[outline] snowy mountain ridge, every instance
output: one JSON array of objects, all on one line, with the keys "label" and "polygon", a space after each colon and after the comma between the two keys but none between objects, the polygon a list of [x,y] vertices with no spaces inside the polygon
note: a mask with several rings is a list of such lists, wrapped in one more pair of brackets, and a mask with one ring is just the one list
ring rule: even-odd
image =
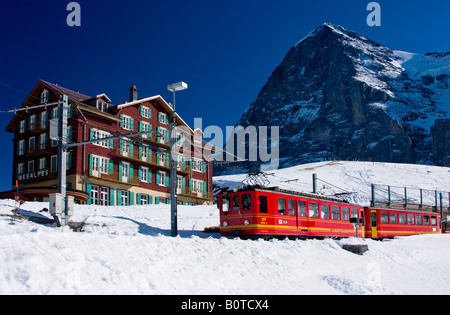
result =
[{"label": "snowy mountain ridge", "polygon": [[[245,111],[236,125],[246,126],[280,126],[280,168],[301,164],[327,160],[350,160],[429,164],[446,166],[450,165],[450,53],[431,53],[423,55],[395,50],[377,43],[341,26],[325,23],[292,47],[270,77],[255,99]],[[260,163],[247,163],[244,168],[248,171],[256,171]],[[216,174],[227,174],[228,170],[216,168]]]}]

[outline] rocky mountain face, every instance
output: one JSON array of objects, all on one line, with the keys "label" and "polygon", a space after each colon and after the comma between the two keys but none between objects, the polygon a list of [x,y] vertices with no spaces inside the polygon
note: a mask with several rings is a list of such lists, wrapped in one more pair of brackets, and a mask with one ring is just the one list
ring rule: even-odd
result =
[{"label": "rocky mountain face", "polygon": [[[256,98],[250,105],[237,124],[243,126],[280,126],[279,150],[281,167],[326,160],[350,160],[432,164],[450,166],[449,148],[450,76],[450,53],[433,53],[422,55],[393,50],[342,27],[326,23],[311,33],[291,48],[280,65],[276,68]],[[247,164],[248,169],[255,170],[255,165]]]}]

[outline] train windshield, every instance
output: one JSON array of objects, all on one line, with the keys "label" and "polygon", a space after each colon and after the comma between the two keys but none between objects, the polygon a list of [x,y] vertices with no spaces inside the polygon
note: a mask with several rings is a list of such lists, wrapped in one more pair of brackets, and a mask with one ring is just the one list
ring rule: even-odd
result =
[{"label": "train windshield", "polygon": [[222,199],[222,211],[224,212],[228,212],[230,209],[230,200],[229,196],[223,196]]}]

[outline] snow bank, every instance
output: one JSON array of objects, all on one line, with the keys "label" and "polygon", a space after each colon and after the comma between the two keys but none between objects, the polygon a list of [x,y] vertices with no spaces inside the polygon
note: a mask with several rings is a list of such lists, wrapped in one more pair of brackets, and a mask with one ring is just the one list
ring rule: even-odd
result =
[{"label": "snow bank", "polygon": [[[67,228],[56,228],[25,221],[11,221],[10,217],[0,216],[0,294],[221,294],[225,295],[248,294],[272,294],[276,295],[299,294],[450,294],[450,235],[429,235],[396,239],[389,241],[358,240],[353,238],[343,240],[273,241],[248,241],[220,237],[219,233],[205,234],[202,228],[219,224],[218,210],[213,206],[179,206],[179,237],[170,238],[170,207],[166,205],[120,207],[76,206],[74,220],[87,223],[84,233],[76,233]],[[377,166],[373,166],[373,171],[350,164],[345,167],[337,163],[333,169],[324,163],[295,169],[278,171],[276,176],[289,178],[289,173],[305,174],[313,170],[332,182],[333,176],[344,176],[340,184],[364,191],[365,187],[358,188],[361,183],[359,178],[372,174],[366,181],[378,179]],[[369,245],[369,251],[360,257],[344,250],[340,246],[361,242]],[[439,177],[439,172],[432,173],[437,177],[428,179],[415,174],[415,165],[407,172],[410,178],[433,185],[444,179],[448,181],[448,175]],[[0,200],[0,215],[8,214],[14,206],[13,200]],[[36,212],[49,204],[28,202],[23,205],[23,211]],[[403,172],[396,170],[396,177]]]}]

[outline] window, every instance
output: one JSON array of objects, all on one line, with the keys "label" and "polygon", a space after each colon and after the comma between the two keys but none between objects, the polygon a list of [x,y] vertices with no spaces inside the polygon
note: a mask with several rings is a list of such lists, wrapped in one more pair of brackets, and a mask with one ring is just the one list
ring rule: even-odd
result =
[{"label": "window", "polygon": [[148,162],[151,162],[151,152],[148,145],[142,144],[141,144],[139,148],[139,152],[140,156],[139,155],[140,160]]},{"label": "window", "polygon": [[414,219],[414,215],[412,214],[408,214],[408,223],[409,225],[413,225],[415,224]]},{"label": "window", "polygon": [[39,136],[39,149],[42,150],[46,148],[47,148],[48,137],[47,133],[44,133]]},{"label": "window", "polygon": [[340,220],[341,218],[340,214],[340,210],[339,206],[332,206],[332,219],[335,220]]},{"label": "window", "polygon": [[139,177],[140,181],[147,182],[152,182],[150,181],[149,180],[149,168],[145,167],[140,167],[140,171],[138,172],[140,172]]},{"label": "window", "polygon": [[295,216],[295,201],[290,199],[288,201],[288,210],[289,216]]},{"label": "window", "polygon": [[51,172],[53,173],[57,172],[58,167],[57,162],[57,155],[55,155],[51,157]]},{"label": "window", "polygon": [[238,195],[234,195],[232,199],[233,205],[232,204],[233,210],[239,210],[239,197]]},{"label": "window", "polygon": [[39,170],[45,170],[47,167],[47,158],[43,158],[39,159]]},{"label": "window", "polygon": [[351,218],[358,218],[358,210],[353,208],[351,210]]},{"label": "window", "polygon": [[346,207],[343,207],[342,210],[342,220],[347,221],[351,220],[350,219],[350,209]]},{"label": "window", "polygon": [[165,186],[168,187],[169,185],[169,174],[165,172],[161,171],[158,171],[156,174],[156,184],[161,186]]},{"label": "window", "polygon": [[130,164],[126,162],[122,162],[121,164],[122,166],[122,170],[121,174],[122,182],[129,182],[130,176]]},{"label": "window", "polygon": [[421,225],[423,224],[423,220],[421,215],[416,215],[416,225]]},{"label": "window", "polygon": [[120,115],[122,120],[121,125],[120,127],[127,130],[133,131],[133,127],[134,121],[132,117],[124,115]]},{"label": "window", "polygon": [[250,210],[251,208],[251,199],[250,194],[246,194],[242,195],[242,209],[245,210]]},{"label": "window", "polygon": [[26,120],[22,120],[21,122],[20,120],[19,127],[19,133],[24,133],[26,130]]},{"label": "window", "polygon": [[48,91],[44,89],[42,93],[41,92],[40,100],[41,104],[47,103],[49,100],[49,93]]},{"label": "window", "polygon": [[406,214],[404,213],[400,213],[399,216],[399,224],[407,224]]},{"label": "window", "polygon": [[41,111],[40,118],[40,127],[43,129],[47,129],[48,125],[48,112],[46,111],[42,112]]},{"label": "window", "polygon": [[228,212],[230,209],[230,200],[229,196],[223,196],[222,199],[222,211],[224,212]]},{"label": "window", "polygon": [[[139,132],[151,131],[152,129],[152,125],[147,122],[141,121],[139,121]],[[151,134],[143,134],[140,136],[144,139],[147,139],[151,137]]]},{"label": "window", "polygon": [[29,153],[35,152],[36,150],[35,141],[35,137],[33,136],[34,137],[30,137],[29,140]]},{"label": "window", "polygon": [[20,140],[18,143],[18,155],[24,155],[25,153],[25,140]]},{"label": "window", "polygon": [[309,203],[309,217],[316,218],[320,217],[319,216],[319,207],[317,203]]},{"label": "window", "polygon": [[28,172],[30,173],[34,172],[34,161],[28,161]]},{"label": "window", "polygon": [[95,185],[91,185],[91,194],[92,204],[94,205],[98,205],[99,203],[99,186]]},{"label": "window", "polygon": [[147,107],[143,106],[141,106],[140,109],[140,114],[142,117],[149,118],[150,120],[151,116],[151,109]]},{"label": "window", "polygon": [[301,217],[305,217],[307,216],[306,209],[306,202],[302,201],[298,201],[298,215]]},{"label": "window", "polygon": [[97,172],[105,174],[109,174],[110,172],[109,168],[110,160],[111,159],[99,156],[91,155],[91,168],[93,172],[92,173],[93,176],[98,176],[99,174],[94,172]]},{"label": "window", "polygon": [[430,225],[430,217],[426,215],[423,216],[424,220],[424,225]]},{"label": "window", "polygon": [[281,215],[285,215],[286,213],[286,202],[285,198],[278,198],[278,213]]},{"label": "window", "polygon": [[203,172],[204,172],[204,161],[199,159],[193,159],[192,162],[192,168],[194,171]]},{"label": "window", "polygon": [[380,217],[380,219],[381,223],[385,224],[389,224],[389,216],[388,212],[381,212]]},{"label": "window", "polygon": [[321,207],[321,218],[324,219],[330,219],[330,206],[325,204],[322,204]]},{"label": "window", "polygon": [[97,109],[103,112],[108,112],[108,103],[104,102],[104,101],[97,99],[96,106]]},{"label": "window", "polygon": [[140,204],[142,205],[146,205],[150,203],[150,196],[145,194],[140,194]]},{"label": "window", "polygon": [[[111,137],[111,133],[93,128],[90,131],[90,140],[101,139]],[[93,143],[95,145],[107,148],[112,148],[112,144],[111,139],[105,139],[105,140]]]},{"label": "window", "polygon": [[130,194],[129,191],[122,190],[121,193],[121,203],[123,206],[127,206],[131,203],[129,203],[129,198]]},{"label": "window", "polygon": [[109,188],[107,187],[101,187],[100,204],[101,205],[109,205],[110,200],[109,195]]},{"label": "window", "polygon": [[431,224],[432,226],[436,226],[437,224],[437,222],[436,217],[432,216],[431,219]]},{"label": "window", "polygon": [[397,213],[391,213],[390,216],[390,223],[393,224],[398,224],[398,217]]},{"label": "window", "polygon": [[29,119],[29,130],[33,130],[36,129],[37,125],[37,116],[35,115],[31,115]]},{"label": "window", "polygon": [[24,167],[24,163],[19,163],[17,167],[17,175],[23,175],[25,172]]},{"label": "window", "polygon": [[167,114],[165,113],[159,112],[158,115],[158,122],[165,124],[169,124],[169,119]]},{"label": "window", "polygon": [[260,196],[258,197],[259,203],[259,212],[262,213],[268,213],[267,200],[267,196]]}]

